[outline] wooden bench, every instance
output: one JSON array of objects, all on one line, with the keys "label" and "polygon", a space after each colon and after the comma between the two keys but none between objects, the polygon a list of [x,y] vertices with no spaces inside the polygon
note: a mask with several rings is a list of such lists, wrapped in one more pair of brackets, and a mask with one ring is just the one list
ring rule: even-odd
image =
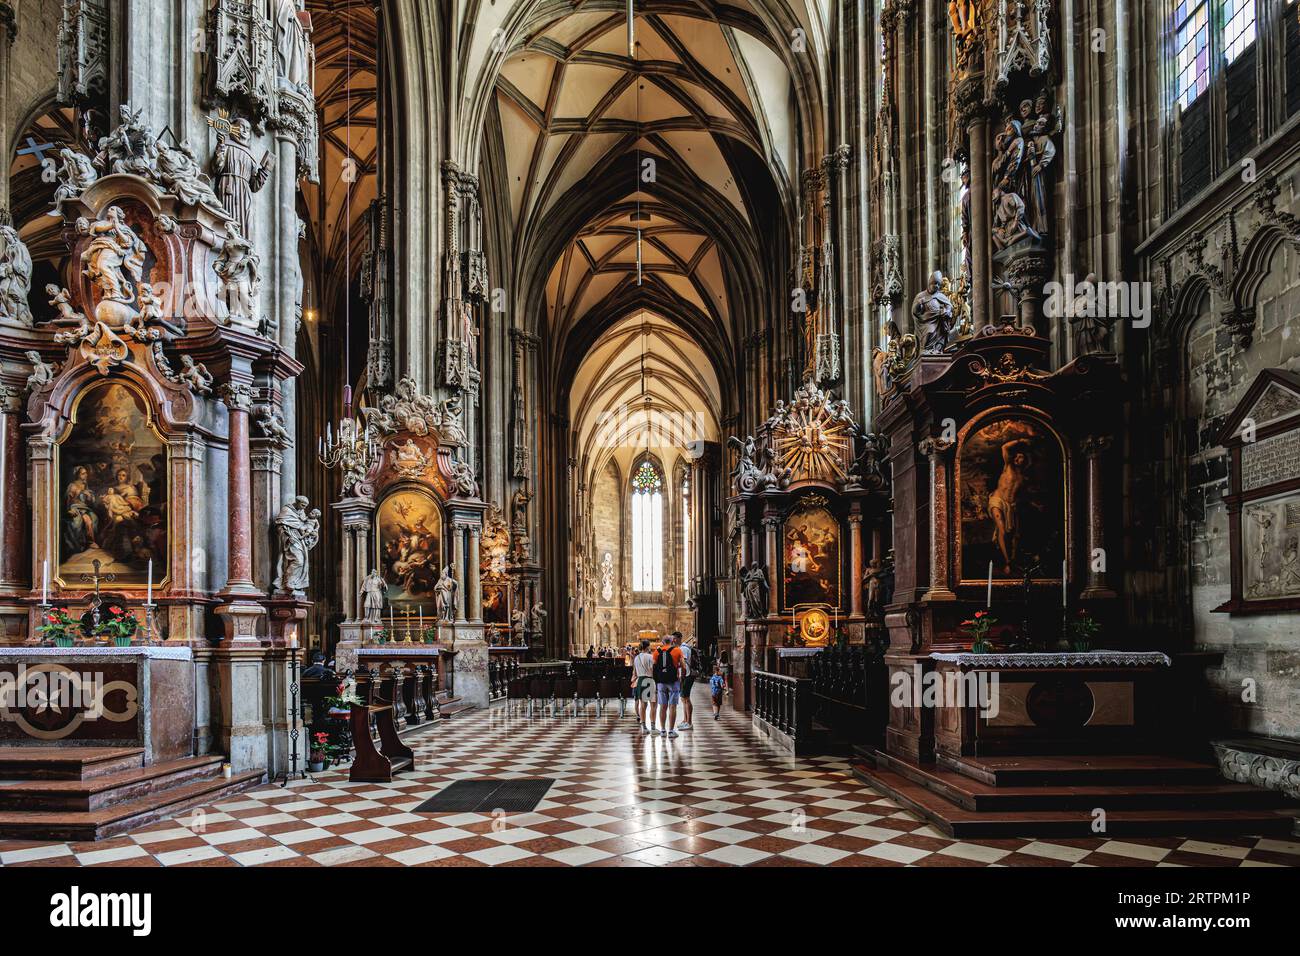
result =
[{"label": "wooden bench", "polygon": [[[395,719],[395,710],[391,697],[385,697],[384,690],[392,691],[392,683],[384,687],[372,680],[368,703],[352,705],[350,718],[355,754],[348,780],[355,782],[390,782],[395,774],[414,768],[414,753],[399,739]],[[372,736],[372,726],[378,737]]]}]

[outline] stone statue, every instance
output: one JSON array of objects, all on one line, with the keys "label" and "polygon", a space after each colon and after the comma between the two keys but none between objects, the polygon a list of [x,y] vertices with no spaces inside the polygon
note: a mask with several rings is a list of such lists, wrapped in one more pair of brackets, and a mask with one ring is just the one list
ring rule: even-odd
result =
[{"label": "stone statue", "polygon": [[1068,311],[1069,322],[1073,329],[1080,354],[1094,354],[1105,353],[1110,350],[1110,343],[1111,322],[1100,313],[1105,310],[1098,307],[1096,290],[1098,281],[1095,273],[1088,273],[1082,284],[1085,291],[1075,296]]},{"label": "stone statue", "polygon": [[727,447],[737,449],[738,454],[737,463],[731,474],[733,489],[740,494],[755,493],[762,485],[762,472],[756,461],[757,443],[753,436],[747,436],[742,440],[730,435],[727,441]]},{"label": "stone statue", "polygon": [[181,369],[178,375],[179,380],[185,384],[195,393],[201,395],[207,395],[211,393],[214,380],[213,376],[203,364],[195,362],[191,355],[182,355],[180,359]]},{"label": "stone statue", "polygon": [[319,537],[321,512],[317,509],[308,510],[309,499],[298,495],[292,502],[285,504],[275,520],[279,533],[280,551],[278,573],[273,586],[278,591],[304,596],[310,584],[309,567],[309,552],[317,544]]},{"label": "stone statue", "polygon": [[310,55],[307,34],[299,17],[298,4],[293,0],[275,0],[275,17],[277,72],[280,82],[295,90],[310,86]]},{"label": "stone statue", "polygon": [[1050,109],[1047,92],[1043,92],[1033,101],[1026,99],[1020,105],[1022,129],[1025,141],[1025,158],[1022,164],[1018,192],[1026,204],[1026,219],[1029,226],[1041,236],[1050,233],[1051,222],[1047,171],[1054,161],[1057,151],[1053,138],[1064,127],[1060,108]]},{"label": "stone statue", "polygon": [[882,591],[882,579],[885,573],[884,565],[880,557],[872,557],[864,574],[863,581],[866,591],[866,605],[868,612],[874,615],[879,613],[882,607],[881,601]]},{"label": "stone statue", "polygon": [[56,208],[47,215],[57,217],[61,215],[57,208],[63,200],[77,197],[98,179],[98,174],[90,157],[71,149],[64,147],[59,152],[61,163],[57,176],[60,184],[56,189],[53,200]]},{"label": "stone statue", "polygon": [[438,436],[441,443],[452,447],[462,447],[468,444],[468,437],[461,423],[462,409],[462,400],[459,395],[455,395],[442,403]]},{"label": "stone statue", "polygon": [[175,148],[160,144],[157,165],[158,178],[166,189],[187,205],[204,205],[217,210],[224,210],[223,206],[212,187],[210,179],[201,169],[193,149],[187,140]]},{"label": "stone statue", "polygon": [[1026,147],[1022,124],[1014,118],[1007,118],[1003,131],[995,138],[995,156],[992,168],[995,187],[992,194],[993,216],[993,241],[1000,250],[1024,239],[1039,240],[1039,234],[1027,223],[1025,198],[1021,193],[1025,183]]},{"label": "stone statue", "polygon": [[756,560],[742,574],[742,605],[745,618],[752,620],[766,617],[768,610],[768,602],[769,588],[766,571]]},{"label": "stone statue", "polygon": [[447,565],[443,569],[434,589],[437,612],[440,622],[449,624],[455,621],[458,602],[458,585],[451,573],[451,565]]},{"label": "stone statue", "polygon": [[70,292],[54,284],[47,284],[45,288],[46,295],[50,296],[49,304],[55,308],[59,315],[55,322],[70,324],[75,323],[80,325],[86,323],[86,318],[75,310],[71,303]]},{"label": "stone statue", "polygon": [[533,606],[529,614],[529,629],[536,633],[542,633],[544,629],[545,618],[549,615],[542,602],[538,601]]},{"label": "stone statue", "polygon": [[998,249],[1004,249],[1025,238],[1036,239],[1037,235],[1028,225],[1025,220],[1026,209],[1023,199],[1015,192],[996,189],[993,192],[993,219],[992,238]]},{"label": "stone statue", "polygon": [[126,103],[119,107],[120,121],[118,127],[109,135],[100,139],[98,153],[93,162],[94,166],[105,173],[137,175],[149,179],[155,178],[157,172],[158,144],[152,128],[142,122],[142,110],[132,111]]},{"label": "stone statue", "polygon": [[382,613],[386,596],[386,583],[377,570],[372,569],[363,580],[361,590],[363,597],[363,617],[366,622],[378,624],[382,622]]},{"label": "stone statue", "polygon": [[473,469],[468,463],[458,460],[451,461],[452,483],[457,495],[469,498],[478,497],[478,486]]},{"label": "stone statue", "polygon": [[27,380],[26,384],[29,391],[36,391],[42,389],[52,381],[55,374],[55,367],[49,363],[45,363],[40,352],[33,350],[25,351],[25,356],[33,369]]},{"label": "stone statue", "polygon": [[257,317],[257,298],[260,287],[260,271],[261,259],[238,225],[232,222],[228,226],[228,235],[223,244],[219,256],[213,264],[213,269],[221,279],[220,299],[227,307],[227,325],[237,325],[256,330],[258,326]]},{"label": "stone statue", "polygon": [[150,283],[140,282],[138,286],[137,298],[138,314],[128,318],[124,324],[124,330],[130,337],[142,342],[158,341],[162,337],[161,330],[149,327],[153,324],[161,322],[163,318],[162,302]]},{"label": "stone statue", "polygon": [[292,445],[292,440],[282,416],[274,411],[270,405],[260,405],[257,410],[255,419],[263,434],[273,446],[286,449]]},{"label": "stone statue", "polygon": [[27,298],[31,287],[32,261],[28,250],[14,227],[0,218],[0,318],[26,328],[34,326]]},{"label": "stone statue", "polygon": [[95,310],[95,319],[110,325],[120,325],[138,313],[130,304],[134,300],[133,286],[141,280],[147,248],[126,222],[123,210],[117,206],[110,206],[103,219],[92,223],[84,218],[77,219],[76,230],[80,234],[91,238],[80,257],[83,273],[100,292],[100,301]]},{"label": "stone statue", "polygon": [[937,270],[931,274],[927,288],[915,296],[912,307],[913,333],[922,344],[922,354],[940,354],[947,347],[953,323],[954,309],[951,299],[942,290],[944,276]]},{"label": "stone statue", "polygon": [[259,163],[255,160],[247,144],[252,140],[252,127],[247,119],[241,118],[234,122],[229,135],[220,134],[217,148],[212,161],[212,166],[216,179],[216,192],[230,218],[237,224],[239,235],[251,238],[251,216],[252,195],[262,189],[269,177],[273,167],[273,160],[267,152]]},{"label": "stone statue", "polygon": [[611,552],[605,551],[600,567],[601,581],[601,598],[607,602],[612,601],[614,594],[614,570]]}]

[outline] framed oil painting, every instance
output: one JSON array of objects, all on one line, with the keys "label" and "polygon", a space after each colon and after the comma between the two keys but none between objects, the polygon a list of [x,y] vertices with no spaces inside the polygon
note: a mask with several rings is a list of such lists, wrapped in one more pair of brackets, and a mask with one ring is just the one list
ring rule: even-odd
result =
[{"label": "framed oil painting", "polygon": [[149,402],[131,386],[111,381],[86,390],[74,408],[72,425],[58,447],[59,503],[59,555],[58,576],[67,587],[88,583],[96,560],[100,561],[100,575],[113,575],[113,587],[146,587],[150,560],[154,565],[156,586],[165,575],[168,537],[168,458],[166,445],[154,427]]},{"label": "framed oil painting", "polygon": [[438,505],[428,493],[420,490],[407,488],[394,491],[381,501],[377,516],[379,569],[387,584],[389,601],[393,603],[421,604],[434,602],[434,586],[439,578],[441,564],[442,518]]},{"label": "framed oil painting", "polygon": [[785,520],[783,530],[783,612],[790,612],[798,605],[821,604],[839,607],[841,564],[840,531],[839,522],[819,496],[810,496],[796,505]]},{"label": "framed oil painting", "polygon": [[961,584],[984,583],[992,560],[994,581],[1019,581],[1030,571],[1035,581],[1059,582],[1066,544],[1066,499],[1064,449],[1057,435],[1037,419],[1021,416],[992,418],[976,425],[963,438],[956,458],[956,483],[960,512],[957,537]]}]

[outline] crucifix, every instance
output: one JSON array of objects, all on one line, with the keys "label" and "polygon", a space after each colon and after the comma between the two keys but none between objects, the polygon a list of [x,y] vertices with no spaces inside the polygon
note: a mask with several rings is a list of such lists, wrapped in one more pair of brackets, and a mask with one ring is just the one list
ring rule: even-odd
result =
[{"label": "crucifix", "polygon": [[25,155],[32,155],[40,165],[44,165],[46,159],[44,154],[46,150],[52,150],[56,148],[55,144],[47,142],[38,144],[33,137],[29,136],[26,139],[26,147],[16,150],[14,154],[18,156]]},{"label": "crucifix", "polygon": [[79,578],[82,583],[93,583],[94,592],[90,602],[90,611],[92,626],[92,632],[98,629],[100,622],[100,608],[102,604],[100,593],[100,582],[111,583],[116,580],[116,573],[101,573],[101,563],[99,559],[93,559],[92,564],[93,570],[91,574],[82,573]]}]

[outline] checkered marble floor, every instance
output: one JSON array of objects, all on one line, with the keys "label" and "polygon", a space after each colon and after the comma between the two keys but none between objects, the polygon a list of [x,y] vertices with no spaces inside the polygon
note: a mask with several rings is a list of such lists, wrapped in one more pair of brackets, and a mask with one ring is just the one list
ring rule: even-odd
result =
[{"label": "checkered marble floor", "polygon": [[[1193,840],[1174,837],[1133,838],[953,840],[853,778],[843,757],[793,758],[755,739],[744,717],[728,709],[717,723],[709,716],[706,695],[697,694],[696,725],[675,739],[641,735],[631,715],[620,719],[616,708],[576,717],[509,714],[503,704],[408,733],[418,769],[389,784],[349,783],[345,772],[331,770],[287,787],[266,786],[113,839],[88,844],[0,841],[2,866],[1150,866],[1300,866],[1300,841],[1248,838]],[[534,813],[415,814],[412,810],[451,781],[485,777],[546,777],[556,781]]]}]

